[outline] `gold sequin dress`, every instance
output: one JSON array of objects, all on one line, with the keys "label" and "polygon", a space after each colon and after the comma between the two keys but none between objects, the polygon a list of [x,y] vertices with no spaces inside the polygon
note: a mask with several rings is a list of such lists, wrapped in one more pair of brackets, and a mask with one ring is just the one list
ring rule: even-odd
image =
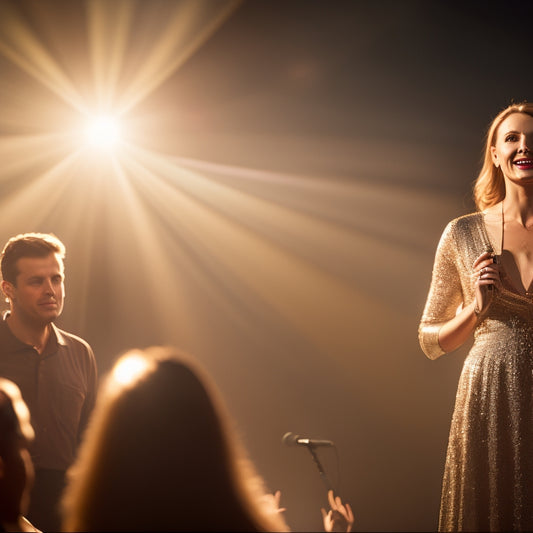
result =
[{"label": "gold sequin dress", "polygon": [[[480,318],[474,332],[474,343],[465,360],[459,382],[450,432],[442,490],[439,531],[533,531],[533,299],[516,291],[500,265],[501,289],[492,288],[490,305]],[[438,245],[430,290],[419,329],[420,346],[429,358],[435,359],[444,353],[438,343],[438,333],[442,324],[454,317],[460,304],[467,305],[475,299],[471,268],[475,260],[486,250],[501,254],[500,243],[490,243],[482,213],[474,213],[454,220],[448,224]]]}]

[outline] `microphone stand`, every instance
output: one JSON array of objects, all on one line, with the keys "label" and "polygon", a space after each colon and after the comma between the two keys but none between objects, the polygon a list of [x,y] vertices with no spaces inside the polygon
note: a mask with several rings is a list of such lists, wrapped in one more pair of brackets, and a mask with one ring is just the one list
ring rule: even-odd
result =
[{"label": "microphone stand", "polygon": [[328,491],[333,489],[332,488],[331,483],[330,483],[320,462],[314,448],[316,448],[311,444],[305,447],[308,449],[319,472],[320,476],[324,482]]}]

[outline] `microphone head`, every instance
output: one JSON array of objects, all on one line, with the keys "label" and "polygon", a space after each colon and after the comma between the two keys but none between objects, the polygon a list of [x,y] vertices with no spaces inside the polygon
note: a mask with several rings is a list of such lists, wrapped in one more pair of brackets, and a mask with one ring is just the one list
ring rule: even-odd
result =
[{"label": "microphone head", "polygon": [[297,445],[297,442],[300,437],[300,436],[295,434],[291,432],[286,432],[282,438],[282,443],[288,446],[293,446]]}]

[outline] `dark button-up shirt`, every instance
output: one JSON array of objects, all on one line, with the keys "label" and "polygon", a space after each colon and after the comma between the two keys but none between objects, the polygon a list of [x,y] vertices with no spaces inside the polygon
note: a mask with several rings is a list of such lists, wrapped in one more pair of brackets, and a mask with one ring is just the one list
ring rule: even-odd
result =
[{"label": "dark button-up shirt", "polygon": [[31,420],[35,433],[35,440],[30,449],[35,467],[62,470],[66,470],[74,460],[77,448],[95,402],[97,375],[95,358],[90,346],[82,339],[59,329],[51,323],[51,335],[41,355],[31,346],[22,342],[12,334],[5,320],[0,320],[0,376],[9,379],[18,385],[31,414]]}]

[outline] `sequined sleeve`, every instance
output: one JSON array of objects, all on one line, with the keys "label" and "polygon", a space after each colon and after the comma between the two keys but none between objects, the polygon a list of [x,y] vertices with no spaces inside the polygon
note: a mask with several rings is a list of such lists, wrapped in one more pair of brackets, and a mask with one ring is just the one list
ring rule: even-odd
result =
[{"label": "sequined sleeve", "polygon": [[431,359],[436,359],[445,353],[439,343],[439,331],[444,324],[455,316],[458,308],[463,301],[460,274],[460,259],[458,255],[454,224],[450,222],[444,231],[438,245],[435,257],[430,288],[418,333],[420,345],[425,354]]}]

